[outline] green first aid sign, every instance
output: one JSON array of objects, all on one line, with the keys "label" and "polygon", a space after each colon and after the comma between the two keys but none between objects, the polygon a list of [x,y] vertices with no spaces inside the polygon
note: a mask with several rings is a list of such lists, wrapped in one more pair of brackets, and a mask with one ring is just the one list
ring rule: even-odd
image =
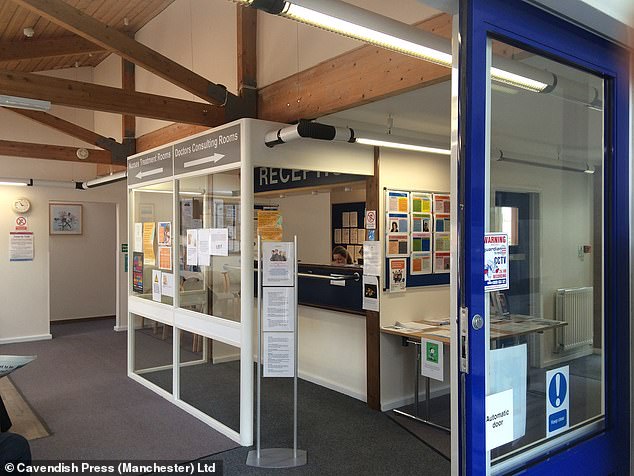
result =
[{"label": "green first aid sign", "polygon": [[438,343],[431,342],[427,341],[426,344],[426,359],[428,362],[432,362],[437,364],[439,362],[439,358],[438,356],[439,352],[439,348]]}]

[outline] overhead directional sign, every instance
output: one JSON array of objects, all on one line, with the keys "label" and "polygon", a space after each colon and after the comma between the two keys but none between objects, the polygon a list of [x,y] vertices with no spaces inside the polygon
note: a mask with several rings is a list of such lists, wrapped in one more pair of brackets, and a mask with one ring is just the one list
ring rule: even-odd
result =
[{"label": "overhead directional sign", "polygon": [[172,145],[164,148],[159,149],[134,156],[128,159],[128,185],[132,185],[151,181],[162,178],[171,177],[173,173],[173,150]]},{"label": "overhead directional sign", "polygon": [[240,125],[238,124],[219,130],[212,131],[198,136],[180,141],[174,144],[174,171],[175,175],[201,170],[238,162],[240,161],[240,148],[241,132]]}]

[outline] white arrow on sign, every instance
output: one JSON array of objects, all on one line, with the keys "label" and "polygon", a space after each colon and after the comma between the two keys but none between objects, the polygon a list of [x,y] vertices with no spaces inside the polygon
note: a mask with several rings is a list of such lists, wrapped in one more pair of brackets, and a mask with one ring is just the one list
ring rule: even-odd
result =
[{"label": "white arrow on sign", "polygon": [[215,154],[212,156],[194,160],[186,162],[185,161],[183,165],[185,169],[186,168],[195,166],[210,162],[212,162],[216,163],[220,160],[226,156],[222,154],[213,153]]},{"label": "white arrow on sign", "polygon": [[162,168],[158,168],[148,171],[144,172],[142,171],[140,172],[135,176],[137,179],[141,179],[145,177],[162,173],[164,169]]}]

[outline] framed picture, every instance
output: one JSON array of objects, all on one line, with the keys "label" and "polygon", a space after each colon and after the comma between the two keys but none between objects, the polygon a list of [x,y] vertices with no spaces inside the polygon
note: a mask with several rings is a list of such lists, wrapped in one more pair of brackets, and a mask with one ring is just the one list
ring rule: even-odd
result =
[{"label": "framed picture", "polygon": [[49,203],[49,233],[52,235],[82,235],[82,204],[60,203]]}]

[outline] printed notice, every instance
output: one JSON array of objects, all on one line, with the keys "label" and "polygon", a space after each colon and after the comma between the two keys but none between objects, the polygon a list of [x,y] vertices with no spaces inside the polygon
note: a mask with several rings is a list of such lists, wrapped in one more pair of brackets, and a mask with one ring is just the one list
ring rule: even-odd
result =
[{"label": "printed notice", "polygon": [[342,242],[342,230],[338,228],[334,230],[334,243],[337,244],[341,244]]},{"label": "printed notice", "polygon": [[508,258],[509,254],[508,235],[501,233],[486,233],[484,239],[484,273],[485,291],[489,291],[509,289],[509,272]]},{"label": "printed notice", "polygon": [[142,241],[143,245],[144,261],[147,266],[155,266],[156,260],[154,250],[154,241],[156,224],[153,222],[144,222],[143,225],[143,237]]},{"label": "printed notice", "polygon": [[171,246],[159,246],[159,269],[172,270],[172,250]]},{"label": "printed notice", "polygon": [[294,286],[294,246],[292,242],[262,242],[262,260],[263,266],[262,273],[264,286]]},{"label": "printed notice", "polygon": [[171,273],[167,273],[163,272],[162,275],[161,291],[164,296],[174,297],[174,275]]},{"label": "printed notice", "polygon": [[402,292],[406,291],[406,281],[407,277],[406,260],[404,259],[389,259],[389,292]]},{"label": "printed notice", "polygon": [[428,193],[423,193],[411,192],[411,209],[413,213],[431,213],[432,209],[432,194]]},{"label": "printed notice", "polygon": [[158,246],[171,246],[171,222],[158,222]]},{"label": "printed notice", "polygon": [[386,195],[386,212],[409,213],[409,192],[399,191],[388,191]]},{"label": "printed notice", "polygon": [[363,309],[378,312],[379,310],[379,287],[378,276],[370,276],[363,274]]},{"label": "printed notice", "polygon": [[490,450],[513,441],[514,430],[513,403],[513,389],[509,389],[486,397],[486,412],[485,416],[486,440],[486,449]]},{"label": "printed notice", "polygon": [[386,244],[386,257],[407,257],[409,254],[409,234],[401,234],[391,233],[387,235]]},{"label": "printed notice", "polygon": [[161,302],[161,276],[162,272],[158,270],[152,270],[152,298],[154,301]]},{"label": "printed notice", "polygon": [[294,358],[294,346],[295,334],[291,332],[265,332],[263,335],[264,344],[263,355],[263,377],[294,377],[294,369],[295,365]]},{"label": "printed notice", "polygon": [[263,287],[263,331],[294,331],[295,311],[296,309],[294,287]]},{"label": "printed notice", "polygon": [[215,228],[210,230],[210,242],[209,246],[210,254],[216,256],[228,256],[229,247],[228,243],[228,229],[224,228]]},{"label": "printed notice", "polygon": [[210,230],[201,228],[197,230],[197,258],[199,266],[210,266]]},{"label": "printed notice", "polygon": [[34,236],[32,232],[10,232],[10,238],[9,253],[10,261],[32,261],[34,258]]},{"label": "printed notice", "polygon": [[187,265],[189,266],[198,265],[197,248],[197,229],[187,229],[187,243],[186,247],[187,253]]},{"label": "printed notice", "polygon": [[432,271],[432,258],[431,253],[413,252],[410,257],[410,275],[417,275],[430,274]]},{"label": "printed notice", "polygon": [[27,356],[5,355],[0,355],[0,378],[4,377],[10,374],[14,371],[26,365],[32,361],[36,359],[37,356]]},{"label": "printed notice", "polygon": [[143,223],[134,223],[134,252],[143,253]]},{"label": "printed notice", "polygon": [[144,259],[143,253],[137,252],[133,252],[133,291],[139,293],[144,293],[143,275]]},{"label": "printed notice", "polygon": [[379,276],[381,273],[381,244],[377,241],[365,241],[363,244],[363,269],[364,275]]},{"label": "printed notice", "polygon": [[436,380],[442,381],[444,380],[443,351],[443,343],[441,342],[425,338],[421,338],[421,350],[422,356],[421,374],[426,377],[432,378]]},{"label": "printed notice", "polygon": [[257,234],[261,236],[262,241],[282,241],[283,232],[282,217],[279,211],[275,210],[258,210],[257,215],[258,219],[257,224]]}]

